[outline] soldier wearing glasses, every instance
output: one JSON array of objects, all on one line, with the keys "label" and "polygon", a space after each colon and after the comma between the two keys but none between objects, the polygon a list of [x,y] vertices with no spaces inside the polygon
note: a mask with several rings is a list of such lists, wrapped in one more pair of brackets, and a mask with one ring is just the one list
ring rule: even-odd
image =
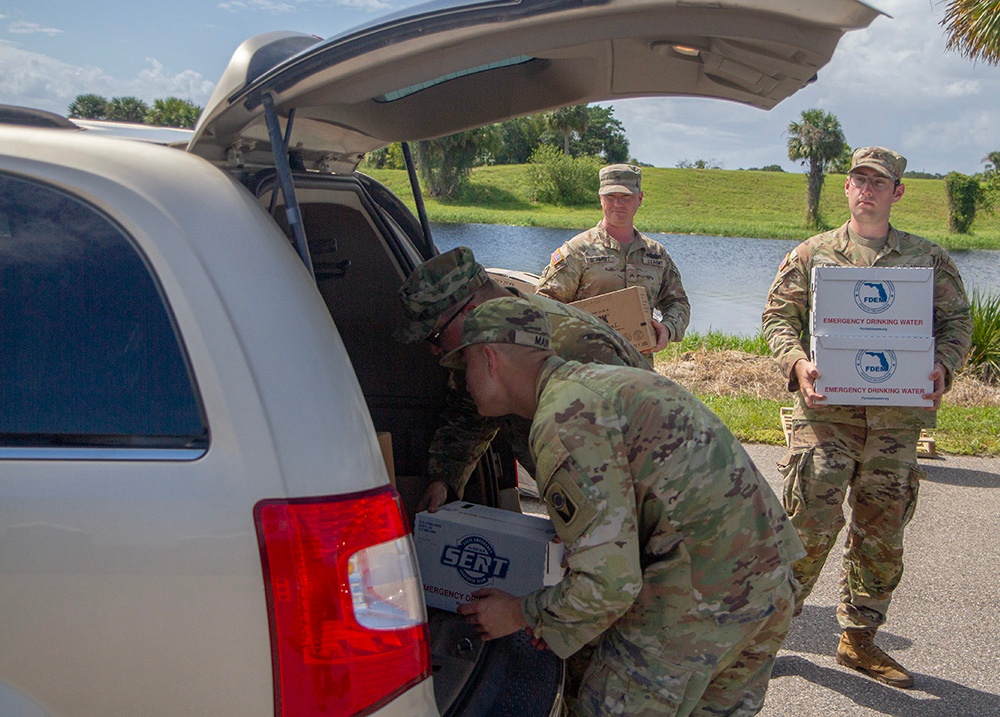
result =
[{"label": "soldier wearing glasses", "polygon": [[[652,366],[634,346],[603,322],[588,313],[541,296],[522,295],[515,289],[502,287],[492,280],[467,247],[457,247],[419,265],[400,288],[399,294],[408,323],[397,331],[396,338],[405,342],[427,341],[433,354],[441,355],[455,348],[460,342],[464,317],[485,300],[521,295],[545,313],[553,327],[552,344],[555,351],[566,360],[637,367],[652,371]],[[427,474],[429,484],[417,510],[435,510],[445,502],[461,497],[474,467],[498,432],[507,440],[522,467],[533,475],[534,464],[528,445],[529,421],[515,416],[485,417],[480,415],[462,380],[457,380],[449,390],[442,422],[435,433],[429,451]]]},{"label": "soldier wearing glasses", "polygon": [[[902,576],[903,531],[914,512],[921,473],[915,456],[920,430],[935,426],[936,409],[969,351],[972,326],[965,289],[956,267],[946,251],[930,241],[896,229],[889,222],[891,207],[903,197],[906,159],[883,146],[856,149],[844,187],[851,217],[841,228],[809,238],[786,256],[772,285],[763,316],[763,333],[796,396],[790,451],[780,466],[785,481],[784,505],[808,553],[793,566],[799,585],[797,611],[815,584],[829,552],[845,522],[842,505],[846,497],[851,512],[844,553],[838,621],[843,631],[836,653],[837,662],[860,671],[885,684],[907,689],[913,685],[913,675],[873,643],[876,630],[884,623],[893,592]],[[934,392],[923,396],[927,407],[858,406],[828,406],[813,385],[820,373],[808,354],[811,269],[816,266],[891,267],[934,267],[935,365],[930,375]]]},{"label": "soldier wearing glasses", "polygon": [[600,184],[599,195],[604,217],[597,226],[574,237],[554,252],[539,281],[537,293],[567,303],[634,286],[643,286],[646,290],[650,306],[662,313],[661,321],[652,321],[658,340],[653,352],[664,348],[669,341],[682,341],[690,319],[690,306],[678,269],[663,246],[637,231],[634,226],[634,218],[644,197],[641,187],[641,168],[626,164],[616,164],[602,168],[599,173]]}]

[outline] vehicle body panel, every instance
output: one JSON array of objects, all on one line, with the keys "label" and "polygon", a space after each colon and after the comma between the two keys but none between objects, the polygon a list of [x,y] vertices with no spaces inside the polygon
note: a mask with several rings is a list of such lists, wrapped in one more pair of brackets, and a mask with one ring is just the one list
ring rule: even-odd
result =
[{"label": "vehicle body panel", "polygon": [[[682,95],[729,99],[768,109],[812,80],[830,58],[843,32],[867,26],[880,12],[856,0],[743,0],[738,2],[651,0],[608,0],[600,2],[525,0],[518,2],[487,2],[458,7],[434,4],[412,8],[409,17],[379,22],[321,42],[304,35],[275,33],[248,43],[239,51],[196,126],[190,149],[215,162],[271,163],[262,153],[269,145],[261,103],[263,94],[272,94],[279,115],[286,118],[293,109],[296,117],[289,146],[310,169],[352,171],[364,153],[392,142],[430,139],[525,114],[563,106],[643,96]],[[299,51],[266,71],[260,65],[282,57],[273,48],[288,46]],[[677,50],[690,47],[694,56]]]},{"label": "vehicle body panel", "polygon": [[[383,485],[388,481],[355,375],[331,320],[304,269],[280,231],[247,192],[203,161],[174,150],[71,134],[0,128],[7,156],[0,160],[0,172],[29,176],[80,195],[120,224],[135,240],[155,269],[184,340],[212,434],[206,455],[178,470],[175,462],[120,460],[75,461],[70,472],[54,448],[51,460],[4,461],[0,479],[0,599],[6,617],[0,640],[0,674],[24,695],[53,694],[48,685],[59,684],[53,714],[165,714],[190,712],[191,705],[208,714],[272,714],[270,648],[252,507],[260,498],[290,495],[323,495]],[[125,658],[134,668],[118,703],[106,682],[105,661]],[[37,640],[58,624],[61,638],[44,647]],[[186,651],[198,659],[177,660]]]}]

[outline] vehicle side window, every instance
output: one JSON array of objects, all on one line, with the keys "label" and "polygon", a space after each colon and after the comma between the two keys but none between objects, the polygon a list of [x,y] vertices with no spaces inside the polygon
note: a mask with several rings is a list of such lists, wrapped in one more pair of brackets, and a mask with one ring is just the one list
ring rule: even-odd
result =
[{"label": "vehicle side window", "polygon": [[187,363],[159,288],[144,260],[125,232],[97,209],[55,188],[20,178],[0,174],[0,447],[205,448],[208,432]]}]

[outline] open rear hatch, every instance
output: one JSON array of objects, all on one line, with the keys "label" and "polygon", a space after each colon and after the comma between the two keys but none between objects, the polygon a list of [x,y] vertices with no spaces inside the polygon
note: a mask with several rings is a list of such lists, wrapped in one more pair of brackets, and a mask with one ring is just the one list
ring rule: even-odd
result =
[{"label": "open rear hatch", "polygon": [[867,27],[880,12],[857,0],[523,0],[519,2],[428,3],[323,41],[298,33],[272,33],[248,40],[237,52],[201,116],[189,149],[213,161],[233,165],[274,166],[264,112],[264,97],[269,95],[283,124],[294,111],[295,121],[287,145],[303,168],[333,172],[351,172],[366,152],[394,142],[428,139],[556,107],[635,97],[679,95],[722,98],[768,109],[815,79],[846,31]]}]

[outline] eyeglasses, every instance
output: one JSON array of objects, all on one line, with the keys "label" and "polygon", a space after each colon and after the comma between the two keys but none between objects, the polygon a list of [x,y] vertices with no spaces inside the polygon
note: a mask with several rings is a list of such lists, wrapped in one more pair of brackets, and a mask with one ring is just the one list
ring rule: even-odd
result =
[{"label": "eyeglasses", "polygon": [[474,296],[469,296],[466,300],[462,302],[451,316],[436,330],[427,336],[425,340],[437,348],[442,348],[440,341],[441,337],[448,327],[454,320],[471,301]]},{"label": "eyeglasses", "polygon": [[883,191],[891,187],[898,186],[899,181],[880,176],[870,176],[862,174],[849,174],[849,180],[854,187],[858,189],[863,189],[870,183],[871,187],[876,191]]}]

